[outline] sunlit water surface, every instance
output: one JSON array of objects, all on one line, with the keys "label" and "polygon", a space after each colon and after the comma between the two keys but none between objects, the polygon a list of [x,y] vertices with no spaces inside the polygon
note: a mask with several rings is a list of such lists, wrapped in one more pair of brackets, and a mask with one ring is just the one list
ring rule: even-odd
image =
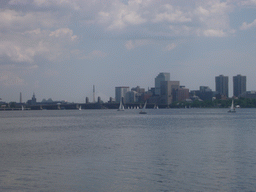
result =
[{"label": "sunlit water surface", "polygon": [[115,110],[94,110],[16,111],[0,111],[0,191],[146,191],[256,191],[256,109],[239,109],[233,114],[227,113],[227,109],[166,109],[152,110],[148,109],[146,115],[141,115],[138,110],[128,110],[120,112]]}]

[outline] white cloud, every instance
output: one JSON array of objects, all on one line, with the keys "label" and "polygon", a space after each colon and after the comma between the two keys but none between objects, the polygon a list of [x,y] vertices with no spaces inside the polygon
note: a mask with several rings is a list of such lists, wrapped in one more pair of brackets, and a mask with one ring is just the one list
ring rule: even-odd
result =
[{"label": "white cloud", "polygon": [[180,9],[179,7],[175,8],[171,5],[169,4],[167,4],[163,6],[164,8],[164,12],[161,11],[161,6],[159,11],[156,15],[154,20],[153,18],[153,22],[161,22],[165,21],[170,22],[190,22],[191,20],[192,19],[188,17],[188,14],[183,13]]},{"label": "white cloud", "polygon": [[25,81],[24,77],[31,73],[33,73],[38,67],[37,65],[27,66],[23,66],[19,67],[14,64],[10,64],[12,65],[1,65],[0,68],[0,85],[9,86],[22,86],[26,85],[26,81]]},{"label": "white cloud", "polygon": [[50,37],[53,36],[57,38],[66,38],[71,40],[72,41],[73,41],[77,39],[77,36],[75,35],[73,35],[73,31],[71,29],[67,28],[60,28],[62,29],[58,29],[54,31],[49,34]]},{"label": "white cloud", "polygon": [[209,30],[206,30],[203,32],[204,36],[209,37],[222,37],[226,36],[225,32],[221,31],[223,30],[207,29]]},{"label": "white cloud", "polygon": [[151,42],[148,40],[130,40],[126,42],[125,45],[126,49],[129,50],[135,49],[135,48],[149,44]]},{"label": "white cloud", "polygon": [[122,4],[118,9],[114,9],[113,11],[107,12],[102,11],[98,13],[99,19],[99,23],[108,25],[107,28],[109,30],[118,30],[123,29],[131,25],[139,25],[146,22],[146,19],[142,18],[140,14],[135,11],[131,10],[130,9],[128,6]]},{"label": "white cloud", "polygon": [[14,43],[10,41],[4,41],[0,43],[0,55],[2,58],[7,57],[13,62],[25,62],[32,63],[33,61],[33,57],[35,52],[34,50],[29,48],[25,49],[23,49],[20,45],[16,44],[12,44]]},{"label": "white cloud", "polygon": [[244,22],[240,28],[242,30],[246,30],[250,29],[254,27],[256,27],[256,18],[253,22],[248,24],[247,22]]},{"label": "white cloud", "polygon": [[205,1],[199,4],[196,8],[194,12],[194,19],[198,21],[198,26],[195,30],[196,34],[200,36],[202,35],[208,37],[223,37],[228,35],[234,33],[235,30],[230,28],[229,21],[229,14],[233,9],[233,5],[228,3],[229,2],[222,2],[218,0],[208,0],[210,1]]},{"label": "white cloud", "polygon": [[[46,13],[42,12],[24,12],[7,9],[6,10],[2,10],[0,13],[0,29],[5,30],[10,30],[20,32],[26,30],[38,28],[49,28],[56,27],[59,25],[59,21],[58,21],[56,16],[53,14],[49,12]],[[64,18],[63,16],[64,21],[68,19],[66,15]]]},{"label": "white cloud", "polygon": [[58,7],[68,7],[77,10],[80,8],[77,4],[76,1],[64,0],[57,0],[59,1],[53,0],[12,0],[8,3],[11,5],[27,5],[25,4],[33,5],[39,7],[51,7],[53,6]]}]

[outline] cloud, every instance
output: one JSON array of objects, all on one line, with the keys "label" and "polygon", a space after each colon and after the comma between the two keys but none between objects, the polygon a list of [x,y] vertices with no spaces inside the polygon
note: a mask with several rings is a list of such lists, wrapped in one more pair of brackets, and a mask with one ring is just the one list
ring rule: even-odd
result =
[{"label": "cloud", "polygon": [[254,27],[256,27],[256,18],[253,22],[248,24],[247,22],[244,22],[240,28],[242,30],[246,30],[250,29]]},{"label": "cloud", "polygon": [[165,11],[161,11],[161,6],[158,11],[158,12],[153,20],[153,22],[161,22],[165,21],[170,22],[191,22],[191,18],[188,15],[190,14],[186,14],[181,11],[179,7],[174,8],[172,5],[168,4],[167,4],[163,6],[162,6],[164,10]]},{"label": "cloud", "polygon": [[[22,32],[26,30],[32,30],[36,28],[51,28],[56,27],[60,25],[57,16],[50,12],[23,12],[19,10],[4,9],[6,10],[0,10],[0,28],[3,32],[4,31],[21,32]],[[63,16],[63,22],[67,21],[68,20],[68,16]]]},{"label": "cloud", "polygon": [[37,7],[65,7],[77,10],[80,8],[75,1],[65,0],[58,0],[60,1],[52,0],[12,0],[8,3],[11,5],[33,5]]},{"label": "cloud", "polygon": [[244,5],[247,6],[255,6],[256,4],[256,0],[242,0],[244,1],[240,1],[239,3],[244,6]]},{"label": "cloud", "polygon": [[126,49],[128,50],[135,49],[135,48],[149,44],[151,42],[148,40],[130,40],[126,42],[125,45]]},{"label": "cloud", "polygon": [[189,26],[183,25],[180,26],[172,25],[170,26],[169,27],[169,28],[171,32],[172,35],[175,36],[191,36],[195,34],[195,28]]},{"label": "cloud", "polygon": [[10,64],[12,65],[1,65],[0,68],[0,85],[7,86],[23,86],[27,85],[27,84],[24,77],[38,69],[38,66],[36,65],[26,66],[18,67],[14,64]]},{"label": "cloud", "polygon": [[209,29],[207,30],[206,30],[203,32],[204,36],[209,37],[223,37],[227,35],[221,30]]},{"label": "cloud", "polygon": [[52,36],[58,38],[62,38],[71,39],[69,40],[73,41],[77,39],[77,36],[75,35],[73,35],[73,31],[71,29],[67,28],[60,28],[62,29],[58,29],[54,31],[49,34],[50,38]]},{"label": "cloud", "polygon": [[108,30],[120,30],[125,28],[129,26],[138,25],[142,24],[146,22],[146,19],[142,18],[142,16],[137,12],[130,9],[131,8],[125,5],[121,5],[119,9],[115,9],[112,11],[108,12],[100,11],[98,17],[99,15],[99,23],[106,24],[106,22],[108,26],[107,27]]},{"label": "cloud", "polygon": [[165,48],[166,51],[170,51],[176,48],[177,45],[174,43],[170,43],[172,44],[168,44]]},{"label": "cloud", "polygon": [[228,15],[233,9],[233,5],[232,5],[227,2],[222,2],[217,0],[213,0],[211,1],[205,1],[201,3],[195,8],[194,13],[194,19],[198,21],[198,26],[195,31],[197,35],[201,36],[202,35],[208,37],[223,37],[229,34],[234,32],[234,30],[230,28],[229,21],[229,15]]}]

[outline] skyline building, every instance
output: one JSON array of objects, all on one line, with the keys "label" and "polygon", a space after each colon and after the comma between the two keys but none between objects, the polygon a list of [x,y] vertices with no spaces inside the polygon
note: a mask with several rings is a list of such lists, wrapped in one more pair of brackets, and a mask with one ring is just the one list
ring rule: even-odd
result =
[{"label": "skyline building", "polygon": [[115,98],[116,102],[120,102],[123,97],[124,99],[124,101],[121,102],[124,102],[125,101],[125,96],[128,91],[129,91],[129,87],[127,86],[122,86],[118,87],[115,87]]},{"label": "skyline building", "polygon": [[20,103],[22,103],[22,93],[20,91]]},{"label": "skyline building", "polygon": [[163,81],[170,81],[170,73],[166,73],[162,72],[163,73],[159,73],[158,75],[155,79],[155,95],[160,95],[161,83]]},{"label": "skyline building", "polygon": [[179,89],[180,85],[180,82],[178,81],[161,81],[160,94],[160,104],[164,104],[168,105],[172,103],[176,98],[175,90]]},{"label": "skyline building", "polygon": [[240,74],[236,76],[233,76],[233,96],[236,96],[237,97],[243,93],[246,92],[246,76],[241,76]]},{"label": "skyline building", "polygon": [[137,94],[139,94],[135,91],[128,91],[125,96],[125,103],[129,103],[138,102],[137,98]]},{"label": "skyline building", "polygon": [[172,102],[177,101],[186,101],[184,100],[189,99],[189,89],[187,88],[184,87],[186,86],[180,86],[178,89],[174,90],[174,94],[173,94],[175,97],[174,96]]},{"label": "skyline building", "polygon": [[216,91],[221,95],[225,95],[223,96],[229,97],[229,88],[228,83],[229,79],[228,81],[228,76],[220,75],[215,77],[215,81]]}]

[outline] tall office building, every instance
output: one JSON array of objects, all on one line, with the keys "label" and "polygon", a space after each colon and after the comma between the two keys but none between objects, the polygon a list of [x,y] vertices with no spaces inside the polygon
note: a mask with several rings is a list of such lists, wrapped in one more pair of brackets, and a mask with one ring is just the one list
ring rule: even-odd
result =
[{"label": "tall office building", "polygon": [[236,76],[233,76],[233,95],[237,97],[241,94],[245,92],[246,92],[246,76],[241,76],[240,74]]},{"label": "tall office building", "polygon": [[180,85],[180,82],[178,81],[161,81],[160,98],[160,104],[163,104],[168,105],[172,103],[172,102],[176,100],[176,97],[175,90],[179,89]]},{"label": "tall office building", "polygon": [[155,95],[160,95],[161,83],[163,81],[170,81],[170,73],[159,73],[157,77],[155,79]]},{"label": "tall office building", "polygon": [[115,87],[115,98],[116,102],[120,102],[123,97],[125,100],[125,96],[128,91],[129,91],[129,87],[125,86],[120,86],[122,87]]},{"label": "tall office building", "polygon": [[229,88],[228,87],[228,76],[219,75],[221,76],[216,76],[215,79],[216,91],[220,94],[225,96],[228,97]]}]

